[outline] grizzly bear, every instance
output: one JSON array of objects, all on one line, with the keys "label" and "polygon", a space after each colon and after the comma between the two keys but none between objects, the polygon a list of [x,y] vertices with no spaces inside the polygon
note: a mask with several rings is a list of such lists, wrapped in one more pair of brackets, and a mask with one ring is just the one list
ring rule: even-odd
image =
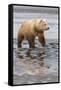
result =
[{"label": "grizzly bear", "polygon": [[24,21],[23,23],[19,29],[18,34],[18,48],[20,48],[23,40],[25,39],[28,40],[29,46],[30,48],[34,48],[35,46],[35,38],[37,35],[39,42],[43,45],[41,46],[45,46],[46,43],[45,38],[44,31],[48,30],[49,29],[47,20],[43,19],[34,19],[36,20],[32,20]]}]

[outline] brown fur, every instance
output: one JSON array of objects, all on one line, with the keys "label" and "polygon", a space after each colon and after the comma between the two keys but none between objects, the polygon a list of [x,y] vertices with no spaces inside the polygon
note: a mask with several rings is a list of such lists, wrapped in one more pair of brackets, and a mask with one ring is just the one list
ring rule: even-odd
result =
[{"label": "brown fur", "polygon": [[28,40],[30,48],[36,47],[35,46],[35,42],[34,41],[36,36],[38,36],[39,41],[42,45],[43,47],[45,45],[46,41],[45,40],[44,31],[48,29],[48,24],[46,20],[38,19],[34,20],[29,20],[24,22],[19,29],[18,36],[18,47],[22,47],[21,46],[22,41],[26,38]]}]

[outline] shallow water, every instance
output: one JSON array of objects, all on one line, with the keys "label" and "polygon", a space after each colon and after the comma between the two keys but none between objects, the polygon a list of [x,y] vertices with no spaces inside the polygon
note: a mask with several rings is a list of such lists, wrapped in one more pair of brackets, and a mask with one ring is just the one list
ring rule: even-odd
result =
[{"label": "shallow water", "polygon": [[35,44],[36,48],[32,49],[29,48],[28,43],[28,42],[24,40],[22,44],[22,48],[19,48],[18,50],[17,45],[17,40],[14,39],[14,44],[13,48],[14,46],[13,53],[13,61],[14,59],[13,66],[13,75],[14,73],[13,78],[13,82],[15,85],[20,84],[26,84],[39,83],[43,83],[54,82],[58,82],[58,41],[54,39],[50,40],[52,39],[46,40],[46,46],[44,47],[42,47],[40,43],[39,43],[37,39],[35,40]]},{"label": "shallow water", "polygon": [[[14,85],[21,84],[25,84],[40,83],[56,82],[58,82],[58,8],[54,8],[42,7],[37,7],[39,8],[33,7],[35,8],[30,7],[26,7],[14,6],[13,13],[13,83]],[[33,49],[29,49],[29,45],[27,41],[25,39],[22,44],[22,48],[17,49],[17,39],[16,41],[17,37],[19,28],[24,21],[32,19],[39,19],[37,18],[47,19],[48,23],[48,24],[50,28],[48,31],[44,32],[45,34],[46,42],[46,46],[44,47],[42,47],[40,43],[39,44],[38,39],[35,39],[35,46],[37,46]]]}]

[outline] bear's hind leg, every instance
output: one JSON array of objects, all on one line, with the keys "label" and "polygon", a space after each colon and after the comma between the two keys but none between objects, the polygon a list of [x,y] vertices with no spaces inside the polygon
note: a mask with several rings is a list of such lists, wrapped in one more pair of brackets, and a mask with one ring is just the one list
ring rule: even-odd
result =
[{"label": "bear's hind leg", "polygon": [[34,41],[30,41],[32,42],[29,41],[29,46],[31,48],[35,48],[35,44]]},{"label": "bear's hind leg", "polygon": [[35,38],[31,36],[32,37],[28,38],[29,47],[31,48],[35,48],[35,41],[34,40]]},{"label": "bear's hind leg", "polygon": [[25,37],[21,36],[19,37],[18,38],[18,48],[21,48],[21,44],[24,38]]}]

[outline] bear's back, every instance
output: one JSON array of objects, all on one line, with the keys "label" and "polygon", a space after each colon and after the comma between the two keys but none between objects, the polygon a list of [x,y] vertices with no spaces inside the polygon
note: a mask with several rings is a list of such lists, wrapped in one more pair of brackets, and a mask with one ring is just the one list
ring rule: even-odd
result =
[{"label": "bear's back", "polygon": [[34,25],[34,20],[27,20],[29,21],[24,21],[21,26],[20,29],[21,29],[20,32],[25,33],[27,33],[32,32]]}]

